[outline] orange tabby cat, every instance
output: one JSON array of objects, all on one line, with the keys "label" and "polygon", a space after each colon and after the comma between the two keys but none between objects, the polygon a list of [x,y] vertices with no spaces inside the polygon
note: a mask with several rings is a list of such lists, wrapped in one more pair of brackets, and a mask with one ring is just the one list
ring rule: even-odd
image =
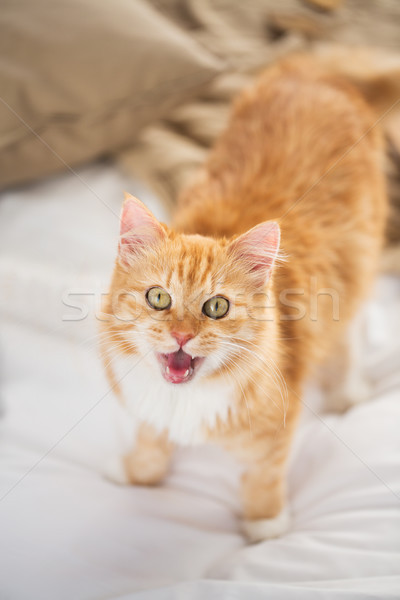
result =
[{"label": "orange tabby cat", "polygon": [[382,243],[386,211],[386,198],[381,165],[382,139],[370,110],[358,93],[338,77],[323,73],[307,58],[293,58],[270,68],[236,102],[228,127],[216,144],[201,175],[181,196],[172,229],[158,222],[143,204],[128,194],[123,205],[119,250],[106,309],[104,353],[110,380],[140,425],[135,445],[123,458],[123,478],[135,484],[155,484],[166,474],[174,442],[184,444],[213,440],[222,443],[246,466],[241,485],[245,529],[250,538],[255,540],[278,535],[288,527],[285,474],[289,448],[300,410],[304,382],[341,342],[347,325],[369,289]]}]

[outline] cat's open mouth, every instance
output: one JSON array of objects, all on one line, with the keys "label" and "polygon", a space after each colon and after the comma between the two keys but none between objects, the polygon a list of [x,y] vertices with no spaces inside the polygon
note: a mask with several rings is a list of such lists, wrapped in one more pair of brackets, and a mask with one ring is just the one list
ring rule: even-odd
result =
[{"label": "cat's open mouth", "polygon": [[160,364],[163,377],[168,382],[176,384],[187,382],[191,380],[200,365],[204,361],[204,357],[193,357],[185,352],[181,349],[175,352],[166,354],[156,353],[157,358]]}]

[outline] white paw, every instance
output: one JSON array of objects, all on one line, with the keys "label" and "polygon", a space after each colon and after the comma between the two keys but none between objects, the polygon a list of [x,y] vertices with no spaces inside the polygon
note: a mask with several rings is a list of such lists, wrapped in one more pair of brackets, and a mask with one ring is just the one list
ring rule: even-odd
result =
[{"label": "white paw", "polygon": [[257,542],[268,539],[279,537],[290,529],[290,516],[287,506],[275,518],[252,520],[247,520],[243,521],[243,530],[250,542]]},{"label": "white paw", "polygon": [[122,456],[111,456],[106,462],[103,469],[103,473],[104,477],[108,479],[114,483],[121,485],[129,485],[130,483],[125,469],[123,460]]}]

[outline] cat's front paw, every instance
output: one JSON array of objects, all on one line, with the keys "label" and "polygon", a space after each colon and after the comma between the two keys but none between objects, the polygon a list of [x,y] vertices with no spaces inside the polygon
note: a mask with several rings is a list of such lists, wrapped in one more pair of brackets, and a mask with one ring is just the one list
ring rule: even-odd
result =
[{"label": "cat's front paw", "polygon": [[288,531],[290,527],[290,517],[288,508],[286,506],[277,516],[273,518],[250,520],[244,520],[242,526],[245,534],[249,541],[254,543],[273,538],[279,537]]},{"label": "cat's front paw", "polygon": [[165,454],[153,452],[153,454],[142,453],[135,453],[122,456],[112,456],[106,462],[103,469],[103,475],[109,480],[119,485],[138,485],[151,486],[159,484],[165,476],[168,468],[168,460]]}]

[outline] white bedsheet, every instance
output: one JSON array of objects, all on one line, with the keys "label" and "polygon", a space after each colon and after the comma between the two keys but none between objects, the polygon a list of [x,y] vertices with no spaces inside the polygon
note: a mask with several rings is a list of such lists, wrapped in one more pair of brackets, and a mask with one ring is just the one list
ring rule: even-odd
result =
[{"label": "white bedsheet", "polygon": [[[113,401],[98,360],[95,342],[95,310],[99,292],[105,291],[114,256],[122,191],[127,189],[143,198],[161,218],[165,216],[154,198],[137,184],[126,180],[110,166],[98,165],[88,169],[0,195],[0,302],[1,324],[0,393],[5,412],[0,422],[0,598],[40,600],[119,599],[218,599],[400,598],[400,281],[383,277],[365,311],[368,330],[368,347],[362,367],[373,388],[373,399],[342,415],[318,415],[318,392],[310,389],[292,455],[289,483],[293,526],[286,536],[249,547],[239,531],[238,470],[231,458],[212,446],[178,450],[171,474],[163,487],[152,489],[116,486],[101,477],[102,464],[118,444],[111,411]],[[70,321],[79,311],[64,304],[81,300],[90,313],[84,321]]]}]

